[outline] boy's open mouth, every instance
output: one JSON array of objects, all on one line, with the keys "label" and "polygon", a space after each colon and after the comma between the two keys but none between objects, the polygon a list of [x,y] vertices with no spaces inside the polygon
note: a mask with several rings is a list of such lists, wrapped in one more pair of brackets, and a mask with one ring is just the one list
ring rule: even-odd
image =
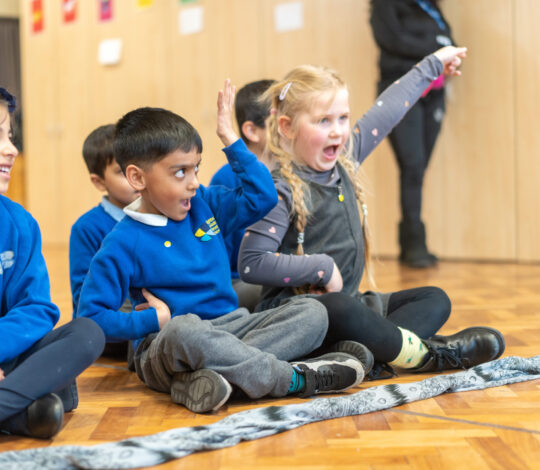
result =
[{"label": "boy's open mouth", "polygon": [[0,166],[0,173],[2,173],[8,175],[9,175],[12,167],[10,166]]}]

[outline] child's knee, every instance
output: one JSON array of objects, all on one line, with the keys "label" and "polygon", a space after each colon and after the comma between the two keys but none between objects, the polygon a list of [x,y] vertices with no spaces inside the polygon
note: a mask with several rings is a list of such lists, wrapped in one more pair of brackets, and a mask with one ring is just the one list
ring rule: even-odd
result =
[{"label": "child's knee", "polygon": [[430,296],[433,300],[435,305],[437,306],[437,311],[441,317],[445,322],[450,315],[451,309],[451,300],[443,289],[433,286],[428,286]]},{"label": "child's knee", "polygon": [[328,315],[326,307],[320,302],[313,298],[302,298],[295,301],[297,309],[301,309],[302,313],[299,318],[302,330],[306,337],[311,337],[318,343],[315,347],[321,344],[328,330]]},{"label": "child's knee", "polygon": [[101,354],[105,345],[105,336],[103,331],[99,325],[91,319],[83,317],[74,319],[71,323],[72,329],[75,335],[74,339],[77,345],[77,350],[81,353],[83,361],[90,364],[96,360]]}]

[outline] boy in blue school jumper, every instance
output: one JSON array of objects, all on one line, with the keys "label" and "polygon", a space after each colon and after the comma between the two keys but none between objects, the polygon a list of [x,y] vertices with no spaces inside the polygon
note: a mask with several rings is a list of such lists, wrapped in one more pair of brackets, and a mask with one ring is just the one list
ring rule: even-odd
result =
[{"label": "boy in blue school jumper", "polygon": [[[92,259],[100,247],[104,238],[125,215],[122,209],[138,197],[137,191],[132,188],[113,156],[113,146],[115,127],[112,123],[98,127],[92,131],[84,141],[82,152],[85,163],[89,172],[90,180],[99,191],[106,193],[99,204],[81,216],[72,226],[69,243],[69,261],[73,311],[73,317],[75,317],[81,289]],[[127,341],[120,342],[108,342],[105,346],[103,356],[127,359],[129,368],[133,371],[131,357],[132,353]],[[121,311],[131,311],[132,307],[130,300],[126,299]]]},{"label": "boy in blue school jumper", "polygon": [[91,132],[85,140],[83,146],[82,153],[92,183],[99,191],[107,193],[98,205],[81,216],[72,226],[69,244],[70,281],[72,294],[73,313],[75,317],[81,288],[92,259],[98,250],[104,238],[124,216],[123,208],[132,202],[138,197],[138,193],[130,186],[121,169],[113,156],[113,146],[115,126],[111,124],[101,126]]},{"label": "boy in blue school jumper", "polygon": [[0,432],[46,439],[53,437],[61,428],[65,411],[70,411],[77,407],[78,401],[75,378],[97,358],[103,349],[104,335],[100,328],[91,320],[84,318],[78,319],[53,330],[60,316],[57,306],[51,302],[48,273],[41,251],[41,237],[39,227],[31,215],[21,206],[1,195],[7,191],[14,161],[18,153],[12,142],[11,115],[15,107],[15,99],[4,88],[0,88],[0,218],[2,226],[0,233]]},{"label": "boy in blue school jumper", "polygon": [[[324,307],[312,299],[299,299],[279,308],[254,314],[243,308],[237,308],[237,299],[231,284],[229,261],[223,238],[233,230],[244,228],[267,213],[277,203],[277,195],[269,172],[236,136],[232,126],[234,90],[228,81],[218,96],[218,131],[231,166],[241,180],[241,185],[233,190],[220,186],[206,188],[198,183],[197,174],[201,160],[202,142],[196,130],[183,118],[169,111],[157,108],[141,108],[124,115],[116,125],[114,153],[129,182],[140,194],[140,198],[125,208],[127,216],[108,235],[92,262],[81,292],[78,315],[94,319],[103,329],[108,340],[135,340],[135,367],[139,378],[152,388],[170,394],[173,401],[195,412],[218,410],[227,400],[234,384],[252,399],[267,395],[278,397],[293,393],[303,396],[344,390],[361,382],[364,374],[361,362],[344,353],[331,353],[316,359],[293,363],[287,362],[306,355],[320,345],[326,333],[328,321]],[[130,314],[118,311],[128,294],[141,301]]]},{"label": "boy in blue school jumper", "polygon": [[[235,114],[240,136],[250,151],[271,170],[271,162],[267,160],[265,151],[266,143],[266,127],[265,123],[270,113],[270,104],[259,100],[263,93],[276,81],[265,79],[245,84],[237,93],[235,103]],[[238,271],[237,263],[240,245],[244,234],[244,229],[237,229],[224,239],[229,256],[231,269],[231,275],[233,287],[238,297],[239,306],[244,307],[252,312],[260,300],[262,292],[262,286],[255,284],[250,284],[241,280]],[[216,172],[210,181],[210,185],[220,185],[233,189],[240,185],[240,180],[228,162]]]}]

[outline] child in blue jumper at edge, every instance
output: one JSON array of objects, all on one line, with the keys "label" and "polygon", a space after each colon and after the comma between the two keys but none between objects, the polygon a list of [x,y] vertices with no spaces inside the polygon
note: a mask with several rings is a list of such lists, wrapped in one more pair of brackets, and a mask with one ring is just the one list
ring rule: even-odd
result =
[{"label": "child in blue jumper at edge", "polygon": [[[271,161],[267,158],[268,154],[265,150],[266,144],[266,127],[265,122],[270,113],[270,103],[259,100],[263,94],[275,81],[264,79],[248,83],[237,91],[235,103],[235,116],[240,136],[250,151],[271,170]],[[246,283],[240,279],[237,267],[237,262],[240,245],[245,231],[239,228],[224,239],[229,254],[231,269],[231,275],[233,287],[238,297],[239,306],[252,311],[260,300],[262,289],[260,285]],[[220,168],[211,179],[210,185],[222,185],[232,189],[240,185],[240,181],[228,163]]]},{"label": "child in blue jumper at edge", "polygon": [[[232,126],[234,90],[228,81],[218,96],[218,135],[226,146],[224,150],[233,169],[241,180],[241,186],[232,190],[222,186],[206,187],[199,185],[197,174],[201,160],[202,142],[196,130],[185,120],[172,112],[157,108],[141,108],[124,115],[116,125],[114,153],[128,180],[142,196],[124,209],[127,215],[108,235],[93,260],[83,285],[77,315],[94,319],[103,329],[108,340],[134,339],[136,373],[150,388],[170,394],[173,401],[195,412],[217,410],[226,402],[234,384],[252,399],[267,395],[280,397],[294,392],[302,396],[344,390],[359,383],[364,377],[363,363],[344,353],[331,353],[316,359],[292,363],[287,362],[304,356],[320,345],[327,331],[327,314],[323,305],[311,299],[299,299],[277,309],[251,314],[244,308],[237,309],[237,298],[232,287],[229,262],[223,239],[228,233],[258,220],[277,203],[277,195],[269,172],[236,136]],[[117,311],[128,294],[136,302],[141,301],[130,314]]]},{"label": "child in blue jumper at edge", "polygon": [[[69,243],[69,263],[73,310],[73,317],[75,317],[81,289],[92,259],[100,247],[104,238],[125,215],[123,208],[136,199],[139,194],[129,184],[120,167],[113,156],[113,146],[115,127],[112,123],[98,127],[89,134],[83,144],[82,153],[92,183],[100,192],[106,192],[99,204],[81,216],[72,226]],[[107,343],[103,355],[126,358],[128,342],[119,342]],[[130,302],[127,298],[121,310],[129,312],[132,308]]]},{"label": "child in blue jumper at edge", "polygon": [[[75,378],[97,358],[103,349],[104,341],[103,331],[92,321],[83,317],[53,330],[60,314],[56,305],[51,302],[49,280],[45,262],[41,253],[41,237],[38,225],[31,215],[19,205],[0,195],[0,218],[2,225],[0,233],[0,432],[46,439],[53,437],[62,427],[64,411],[70,411],[77,407],[78,399]],[[15,99],[4,88],[0,88],[0,194],[7,192],[12,167],[18,152],[12,142],[11,119],[10,114],[15,110]]]}]

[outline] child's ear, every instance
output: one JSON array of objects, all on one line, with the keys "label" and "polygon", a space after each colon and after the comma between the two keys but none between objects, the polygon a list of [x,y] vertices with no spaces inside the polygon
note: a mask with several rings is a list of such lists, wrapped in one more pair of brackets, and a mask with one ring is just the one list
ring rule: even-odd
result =
[{"label": "child's ear", "polygon": [[98,190],[102,192],[106,192],[107,190],[106,186],[105,185],[104,179],[98,175],[94,173],[90,173],[90,179],[93,184]]},{"label": "child's ear", "polygon": [[282,115],[277,118],[278,129],[280,134],[290,140],[294,139],[294,134],[292,126],[292,119],[288,116]]},{"label": "child's ear", "polygon": [[126,178],[128,182],[135,190],[139,191],[143,191],[146,187],[145,174],[143,170],[139,167],[133,164],[131,164],[126,167],[125,174]]},{"label": "child's ear", "polygon": [[258,127],[251,121],[248,120],[243,123],[241,127],[243,133],[249,141],[255,143],[259,143],[260,139],[259,134],[257,131]]}]

